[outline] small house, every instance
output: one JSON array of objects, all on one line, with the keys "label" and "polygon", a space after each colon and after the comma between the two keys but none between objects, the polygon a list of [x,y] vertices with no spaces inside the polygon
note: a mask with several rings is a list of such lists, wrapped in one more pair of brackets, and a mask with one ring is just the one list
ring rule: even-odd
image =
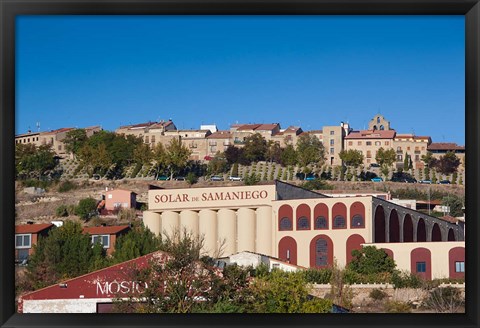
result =
[{"label": "small house", "polygon": [[116,239],[121,235],[127,233],[130,229],[130,225],[123,225],[119,226],[109,226],[87,227],[83,227],[83,233],[88,233],[91,237],[92,244],[99,242],[103,245],[103,247],[106,251],[107,255],[111,255],[115,248]]},{"label": "small house", "polygon": [[33,253],[33,247],[37,242],[39,236],[47,236],[49,231],[54,225],[46,223],[44,224],[38,224],[29,223],[22,225],[15,225],[15,258],[16,262],[23,262],[27,260],[29,256]]},{"label": "small house", "polygon": [[105,210],[110,211],[117,210],[121,208],[136,208],[136,193],[132,191],[128,190],[120,189],[114,189],[112,190],[108,190],[105,195]]}]

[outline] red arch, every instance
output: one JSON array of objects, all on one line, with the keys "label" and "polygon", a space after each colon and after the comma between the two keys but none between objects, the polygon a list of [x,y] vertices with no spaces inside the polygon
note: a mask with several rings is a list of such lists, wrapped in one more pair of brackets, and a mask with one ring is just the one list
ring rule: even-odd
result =
[{"label": "red arch", "polygon": [[385,214],[383,207],[379,205],[376,209],[375,211],[374,222],[374,242],[377,243],[383,243],[386,241],[385,237],[386,233],[386,229]]},{"label": "red arch", "polygon": [[[328,267],[333,265],[334,252],[334,248],[332,240],[326,235],[317,235],[311,240],[310,245],[310,267],[315,268],[315,267],[320,268]],[[325,266],[316,266],[316,241],[321,238],[325,240],[326,240],[327,244],[328,254],[327,261],[327,265]]]},{"label": "red arch", "polygon": [[[306,204],[300,204],[296,209],[296,230],[310,230],[311,228],[311,212],[310,207]],[[298,224],[299,219],[304,216],[308,219],[309,224],[308,229],[299,229]]]},{"label": "red arch", "polygon": [[288,217],[291,221],[292,225],[292,229],[288,229],[291,230],[293,230],[293,208],[290,206],[286,204],[284,205],[283,205],[279,208],[278,217],[278,229],[280,232],[280,222],[283,217]]},{"label": "red arch", "polygon": [[411,216],[408,214],[406,214],[404,219],[403,228],[403,242],[413,242],[413,224]]},{"label": "red arch", "polygon": [[392,259],[394,259],[394,254],[392,250],[386,248],[382,248],[388,256]]},{"label": "red arch", "polygon": [[426,230],[425,221],[422,219],[424,218],[419,218],[417,225],[417,242],[426,242]]},{"label": "red arch", "polygon": [[287,236],[282,238],[279,242],[278,258],[279,258],[286,262],[296,265],[297,263],[297,245],[296,240],[291,237]]},{"label": "red arch", "polygon": [[391,243],[395,243],[400,242],[400,227],[398,215],[397,210],[393,209],[390,214],[389,219],[389,242]]},{"label": "red arch", "polygon": [[[411,251],[410,257],[411,255],[411,272],[416,274],[420,276],[422,278],[426,280],[431,280],[431,266],[432,268],[431,259],[431,253],[429,249],[423,248],[416,248]],[[417,273],[417,262],[425,262],[426,264],[426,268],[425,272],[419,273]]]},{"label": "red arch", "polygon": [[363,247],[360,245],[365,243],[365,241],[363,237],[357,234],[353,234],[347,239],[346,246],[346,264],[350,263],[353,257],[351,253],[354,250],[359,250]]},{"label": "red arch", "polygon": [[[314,209],[314,229],[319,230],[323,230],[328,229],[329,225],[329,218],[328,211],[328,207],[326,204],[320,203],[316,205]],[[317,217],[318,217],[321,216],[325,217],[327,225],[327,227],[323,229],[319,229],[315,228],[315,221]]]},{"label": "red arch", "polygon": [[[365,228],[365,207],[363,203],[359,202],[354,202],[350,207],[350,227],[353,229]],[[353,217],[356,215],[360,215],[363,219],[363,225],[361,226],[354,226],[352,220],[353,222]]]},{"label": "red arch", "polygon": [[431,241],[434,242],[438,241],[442,241],[441,231],[439,225],[436,223],[434,223],[431,234]]},{"label": "red arch", "polygon": [[463,247],[455,247],[451,249],[450,249],[448,257],[449,257],[449,277],[455,279],[462,278],[466,277],[464,272],[455,272],[455,262],[464,262],[465,264],[465,248]]},{"label": "red arch", "polygon": [[[347,227],[347,208],[345,204],[339,202],[335,204],[332,209],[332,229],[346,229]],[[341,217],[342,215],[345,220],[345,227],[341,228],[335,228],[333,222],[334,218],[340,215]]]}]

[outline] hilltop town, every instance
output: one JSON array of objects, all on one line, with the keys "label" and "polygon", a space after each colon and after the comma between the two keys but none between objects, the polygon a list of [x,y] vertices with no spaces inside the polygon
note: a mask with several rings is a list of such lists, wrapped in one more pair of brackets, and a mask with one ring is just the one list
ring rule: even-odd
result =
[{"label": "hilltop town", "polygon": [[[381,114],[370,120],[368,130],[355,130],[345,123],[312,131],[293,126],[282,129],[279,124],[234,124],[227,130],[220,130],[214,125],[203,125],[197,130],[178,130],[172,120],[122,126],[114,131],[106,131],[97,126],[80,129],[66,128],[45,132],[30,132],[16,136],[16,250],[19,312],[110,312],[123,305],[114,301],[122,291],[140,293],[144,289],[131,277],[118,277],[118,266],[126,267],[127,263],[144,266],[154,260],[162,263],[178,260],[173,236],[201,240],[192,259],[199,261],[191,270],[192,276],[200,276],[198,265],[213,268],[207,282],[217,275],[226,280],[235,266],[249,277],[236,292],[222,295],[235,305],[231,312],[287,312],[281,308],[268,309],[252,303],[242,307],[238,295],[248,298],[252,281],[284,281],[299,279],[315,302],[304,300],[296,311],[328,312],[335,311],[372,312],[463,312],[465,257],[465,210],[464,206],[465,148],[454,143],[435,143],[427,136],[397,133]],[[57,258],[54,262],[37,251],[47,252],[49,245],[67,245],[71,239],[80,245],[85,237],[90,251],[85,251],[84,266],[76,265],[74,270]],[[215,306],[225,306],[215,295],[198,294],[187,311],[214,311]],[[447,310],[432,300],[438,295],[455,297],[455,307]],[[136,304],[145,311],[176,312],[167,306],[162,310]],[[362,259],[373,257],[375,265],[365,266]],[[48,265],[56,266],[60,273],[49,275]],[[77,288],[86,290],[78,296]],[[104,281],[91,285],[90,281]]]}]

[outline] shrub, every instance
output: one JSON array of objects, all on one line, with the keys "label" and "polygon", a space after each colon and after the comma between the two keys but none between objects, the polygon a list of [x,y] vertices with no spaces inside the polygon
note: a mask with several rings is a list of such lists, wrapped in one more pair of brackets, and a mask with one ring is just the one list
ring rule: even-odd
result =
[{"label": "shrub", "polygon": [[135,178],[142,168],[143,165],[140,163],[136,163],[136,164],[130,176],[131,178]]},{"label": "shrub", "polygon": [[418,288],[422,287],[423,283],[423,280],[418,276],[407,271],[403,271],[401,272],[397,270],[395,270],[392,275],[392,283],[394,286],[394,288]]},{"label": "shrub", "polygon": [[75,183],[68,180],[61,182],[59,186],[58,187],[58,192],[62,192],[60,193],[67,192],[73,190],[77,188],[77,186]]},{"label": "shrub", "polygon": [[69,215],[68,210],[66,205],[60,205],[60,206],[56,208],[55,213],[57,217],[67,217]]},{"label": "shrub", "polygon": [[260,180],[259,176],[253,172],[251,174],[246,176],[244,180],[245,185],[253,185],[257,184]]},{"label": "shrub", "polygon": [[309,283],[324,284],[328,284],[330,281],[332,274],[332,270],[328,268],[324,269],[319,269],[311,268],[304,271],[303,272],[305,280]]},{"label": "shrub", "polygon": [[385,304],[385,308],[386,312],[391,313],[410,313],[411,311],[411,306],[407,303],[399,301],[390,301]]},{"label": "shrub", "polygon": [[92,198],[84,198],[86,199],[81,199],[78,205],[75,209],[75,214],[79,216],[81,218],[86,220],[95,215],[96,211],[96,200]]},{"label": "shrub", "polygon": [[426,307],[434,310],[438,313],[454,313],[458,311],[464,304],[464,300],[459,289],[453,287],[447,286],[449,287],[439,287],[432,290],[424,302]]},{"label": "shrub", "polygon": [[376,301],[380,301],[388,297],[388,294],[384,291],[381,289],[376,289],[378,288],[374,289],[369,293],[369,297]]},{"label": "shrub", "polygon": [[117,216],[118,220],[123,221],[131,221],[135,219],[136,217],[136,210],[132,208],[121,208],[117,214]]}]

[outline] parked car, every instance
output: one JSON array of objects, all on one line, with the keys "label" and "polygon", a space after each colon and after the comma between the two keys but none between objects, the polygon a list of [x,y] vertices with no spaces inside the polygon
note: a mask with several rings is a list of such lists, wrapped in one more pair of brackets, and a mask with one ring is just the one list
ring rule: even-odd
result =
[{"label": "parked car", "polygon": [[224,181],[224,178],[220,176],[211,176],[210,181]]},{"label": "parked car", "polygon": [[420,180],[419,182],[422,184],[431,184],[432,183],[431,180]]},{"label": "parked car", "polygon": [[370,168],[378,168],[381,166],[377,163],[371,163],[369,167]]},{"label": "parked car", "polygon": [[179,181],[185,181],[185,177],[181,176],[178,176],[174,178],[174,180]]},{"label": "parked car", "polygon": [[437,183],[441,184],[448,184],[452,183],[448,180],[442,180]]},{"label": "parked car", "polygon": [[163,175],[161,176],[160,176],[156,179],[158,180],[165,181],[170,180],[170,177]]},{"label": "parked car", "polygon": [[312,181],[316,179],[317,177],[314,175],[309,175],[305,177],[305,180],[308,181]]},{"label": "parked car", "polygon": [[372,178],[371,181],[374,182],[383,182],[383,179],[380,177],[374,177],[376,178]]},{"label": "parked car", "polygon": [[101,177],[99,176],[101,175],[95,174],[92,176],[94,180],[100,180]]},{"label": "parked car", "polygon": [[418,181],[408,173],[404,172],[395,172],[392,176],[391,181],[394,182],[414,183],[415,183]]},{"label": "parked car", "polygon": [[231,176],[227,179],[230,181],[242,181],[242,178],[237,176]]}]

